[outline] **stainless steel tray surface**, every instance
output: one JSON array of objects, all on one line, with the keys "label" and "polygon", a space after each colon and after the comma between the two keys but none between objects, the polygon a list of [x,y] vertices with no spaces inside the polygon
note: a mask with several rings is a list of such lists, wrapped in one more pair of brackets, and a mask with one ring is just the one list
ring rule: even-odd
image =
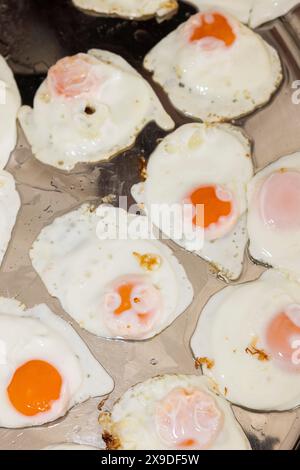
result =
[{"label": "stainless steel tray surface", "polygon": [[[15,297],[29,307],[44,301],[56,313],[72,324],[99,360],[115,380],[115,389],[103,407],[108,408],[129,386],[155,375],[165,373],[196,373],[189,343],[201,310],[212,294],[224,287],[225,283],[216,277],[206,262],[169,243],[184,266],[195,290],[194,302],[177,321],[154,339],[142,343],[104,340],[84,331],[64,313],[58,301],[49,295],[31,265],[28,253],[31,245],[41,228],[52,222],[54,218],[86,201],[99,203],[107,195],[130,195],[130,186],[140,180],[140,157],[147,158],[158,142],[165,134],[152,123],[143,131],[134,147],[110,161],[94,165],[79,165],[70,174],[42,164],[34,158],[20,128],[18,143],[7,168],[15,176],[22,201],[22,205],[12,239],[0,273],[0,295]],[[120,54],[150,81],[168,111],[179,125],[189,121],[175,111],[162,91],[142,68],[142,58],[157,42],[195,11],[192,7],[182,3],[178,14],[172,19],[159,24],[154,20],[140,22],[98,17],[76,10],[68,0],[0,0],[0,51],[8,60],[15,73],[24,104],[32,104],[34,93],[45,76],[48,67],[61,57],[94,48],[106,49]],[[257,169],[284,155],[300,149],[300,106],[292,103],[292,83],[300,77],[300,7],[283,18],[258,29],[262,36],[279,51],[284,66],[285,78],[282,87],[270,104],[239,123],[253,140],[254,162]],[[93,399],[72,409],[66,417],[43,427],[16,430],[0,429],[0,449],[39,449],[54,443],[72,441],[104,447],[97,419],[99,399]],[[254,449],[290,449],[294,447],[300,434],[300,410],[281,413],[254,413],[234,406],[235,415],[242,425]],[[264,269],[251,263],[246,253],[244,271],[239,282],[256,279]]]}]

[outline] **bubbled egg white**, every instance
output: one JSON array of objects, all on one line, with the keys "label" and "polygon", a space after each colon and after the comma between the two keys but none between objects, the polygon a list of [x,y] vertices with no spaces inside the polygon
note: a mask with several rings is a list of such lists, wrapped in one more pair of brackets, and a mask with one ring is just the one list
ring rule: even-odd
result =
[{"label": "bubbled egg white", "polygon": [[9,158],[9,155],[16,145],[17,137],[17,127],[16,123],[18,110],[21,104],[21,98],[12,72],[6,62],[4,58],[0,55],[0,114],[1,118],[0,135],[0,169],[4,168]]},{"label": "bubbled egg white", "polygon": [[239,285],[227,287],[212,297],[202,311],[196,330],[190,343],[195,357],[202,366],[204,373],[215,381],[220,392],[231,402],[254,410],[271,411],[279,411],[288,410],[300,405],[300,295],[299,284],[288,279],[280,273],[269,269],[258,280]]},{"label": "bubbled egg white", "polygon": [[282,69],[278,53],[258,35],[231,16],[218,11],[211,11],[196,14],[163,39],[149,52],[144,61],[145,68],[153,73],[153,79],[162,86],[175,107],[185,115],[199,119],[206,122],[216,122],[230,120],[247,114],[267,103],[282,81]]},{"label": "bubbled egg white", "polygon": [[[193,298],[193,289],[187,278],[184,270],[169,248],[160,241],[144,237],[143,227],[147,227],[148,221],[146,217],[127,214],[124,210],[102,205],[96,210],[85,204],[78,209],[54,220],[52,224],[44,228],[33,245],[30,254],[33,265],[51,294],[59,299],[64,310],[78,322],[80,326],[99,336],[106,337],[142,340],[156,335],[173,322],[190,304]],[[130,237],[125,239],[116,231],[121,220],[130,226],[132,230]],[[107,229],[112,233],[112,237],[107,236]]]},{"label": "bubbled egg white", "polygon": [[126,450],[225,450],[250,450],[250,445],[240,426],[236,420],[228,402],[216,394],[213,382],[209,378],[190,375],[162,375],[138,384],[129,389],[114,405],[110,414],[102,413],[100,419],[104,432],[103,437],[108,441],[108,448],[112,442],[115,448]]},{"label": "bubbled egg white", "polygon": [[108,159],[133,145],[137,136],[150,121],[155,121],[162,128],[169,131],[174,125],[172,119],[167,115],[151,87],[123,58],[111,52],[93,49],[87,54],[80,54],[62,59],[49,69],[47,79],[42,83],[35,96],[33,109],[24,105],[19,112],[19,119],[33,152],[37,159],[45,163],[64,170],[72,170],[78,162],[95,162]]},{"label": "bubbled egg white", "polygon": [[28,310],[15,300],[1,297],[0,302],[0,341],[1,345],[0,356],[0,427],[17,428],[41,425],[55,420],[64,415],[73,406],[86,400],[91,397],[102,396],[110,392],[113,387],[113,381],[93,356],[72,327],[60,318],[52,313],[46,305],[38,305]]}]

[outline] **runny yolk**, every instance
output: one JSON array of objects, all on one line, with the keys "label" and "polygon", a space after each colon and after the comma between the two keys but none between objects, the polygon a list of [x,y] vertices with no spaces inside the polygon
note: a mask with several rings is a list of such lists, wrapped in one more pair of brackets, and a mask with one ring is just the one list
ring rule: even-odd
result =
[{"label": "runny yolk", "polygon": [[[120,286],[119,285],[118,291],[121,301],[119,307],[114,310],[115,315],[120,315],[129,310],[132,308],[132,300],[135,304],[139,304],[141,301],[140,297],[131,298],[132,292],[134,288],[134,285],[130,284],[124,284]],[[148,319],[148,314],[137,314],[138,317],[141,322],[146,322]]]},{"label": "runny yolk", "polygon": [[236,36],[226,18],[222,15],[218,13],[215,13],[207,15],[206,14],[200,15],[200,21],[198,26],[194,29],[189,41],[197,41],[206,38],[211,37],[223,41],[227,47],[231,46],[235,42]]},{"label": "runny yolk", "polygon": [[16,410],[26,416],[34,416],[40,413],[46,412],[50,410],[53,402],[59,399],[62,385],[62,379],[57,369],[47,362],[40,360],[32,360],[22,365],[16,370],[10,383],[7,389],[8,396],[10,401]]},{"label": "runny yolk", "polygon": [[119,307],[115,309],[114,314],[119,315],[130,309],[131,309],[131,294],[133,289],[133,285],[131,284],[122,284],[118,289],[118,293],[120,297],[121,301]]},{"label": "runny yolk", "polygon": [[281,363],[285,368],[300,371],[300,327],[295,324],[285,313],[280,313],[271,321],[267,328],[266,335],[266,341],[269,352],[275,361]]},{"label": "runny yolk", "polygon": [[[230,215],[232,211],[232,203],[229,201],[220,199],[218,196],[217,191],[215,186],[204,186],[195,190],[191,193],[189,197],[190,201],[196,208],[196,213],[193,219],[193,224],[206,228],[213,224],[217,223],[221,217],[226,217]],[[204,205],[204,220],[200,217],[198,217],[197,210],[197,205]]]}]

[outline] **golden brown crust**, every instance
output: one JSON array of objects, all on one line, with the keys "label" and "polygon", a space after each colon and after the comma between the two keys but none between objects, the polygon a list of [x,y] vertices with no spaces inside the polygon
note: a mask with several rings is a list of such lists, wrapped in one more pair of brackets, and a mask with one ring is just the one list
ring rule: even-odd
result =
[{"label": "golden brown crust", "polygon": [[139,172],[142,179],[142,181],[146,181],[147,177],[147,163],[145,157],[141,156],[139,160]]},{"label": "golden brown crust", "polygon": [[106,445],[106,450],[117,450],[122,448],[121,443],[117,435],[114,433],[113,428],[113,424],[111,420],[111,413],[107,412],[101,412],[99,418],[99,423],[102,427],[103,431],[102,433],[102,437]]},{"label": "golden brown crust", "polygon": [[208,368],[206,369],[212,369],[214,366],[214,361],[206,357],[200,357],[195,359],[195,368],[198,369],[203,365],[204,365]]},{"label": "golden brown crust", "polygon": [[148,253],[144,254],[136,253],[138,252],[133,252],[133,255],[137,260],[142,268],[147,271],[154,271],[160,267],[162,263],[162,260],[160,256],[155,254]]},{"label": "golden brown crust", "polygon": [[106,445],[106,450],[117,450],[121,448],[121,445],[119,439],[106,431],[104,431],[102,435],[102,437]]},{"label": "golden brown crust", "polygon": [[245,350],[246,353],[256,357],[259,361],[266,361],[270,360],[270,358],[268,354],[262,349],[257,348],[258,338],[254,338],[254,339],[251,343]]}]

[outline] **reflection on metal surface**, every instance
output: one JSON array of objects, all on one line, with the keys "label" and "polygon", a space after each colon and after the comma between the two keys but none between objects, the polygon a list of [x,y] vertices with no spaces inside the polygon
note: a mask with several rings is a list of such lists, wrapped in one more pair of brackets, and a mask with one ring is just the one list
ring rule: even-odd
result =
[{"label": "reflection on metal surface", "polygon": [[[69,174],[44,165],[34,159],[20,130],[18,146],[11,158],[8,168],[15,176],[23,203],[11,243],[0,274],[0,294],[15,297],[29,306],[45,301],[53,311],[72,323],[95,355],[116,381],[115,390],[103,407],[108,407],[131,385],[161,373],[196,373],[189,343],[200,312],[210,296],[225,285],[215,277],[211,268],[201,259],[176,247],[174,243],[169,243],[185,267],[196,293],[193,304],[173,325],[152,340],[141,343],[103,340],[81,330],[63,311],[56,299],[51,298],[31,266],[28,254],[29,248],[42,227],[50,223],[54,218],[86,201],[97,202],[108,196],[130,195],[131,184],[140,181],[140,157],[147,159],[159,139],[166,135],[151,123],[140,136],[135,146],[110,162],[93,165],[79,165]],[[194,11],[192,7],[182,4],[177,17],[158,25],[154,19],[147,22],[133,22],[89,16],[73,8],[68,0],[41,1],[0,0],[1,31],[0,36],[0,52],[6,56],[17,75],[17,79],[25,103],[31,104],[34,94],[48,67],[60,57],[94,47],[106,49],[119,53],[148,78],[148,74],[141,67],[143,57],[150,48]],[[300,15],[296,12],[260,29],[261,33],[280,53],[285,71],[285,82],[271,104],[240,122],[254,142],[254,162],[259,169],[278,157],[300,149],[300,106],[292,103],[292,82],[300,78],[300,54],[294,36],[285,25],[289,20],[295,31],[300,31]],[[93,399],[71,410],[67,416],[54,423],[34,429],[17,430],[0,429],[0,449],[38,449],[57,442],[75,441],[103,447],[97,419],[99,399]],[[288,449],[294,446],[300,433],[300,411],[277,413],[256,413],[234,407],[235,413],[255,449]],[[247,260],[241,281],[257,278],[263,269]],[[167,109],[178,125],[188,121],[175,112],[157,85],[153,85]]]}]

